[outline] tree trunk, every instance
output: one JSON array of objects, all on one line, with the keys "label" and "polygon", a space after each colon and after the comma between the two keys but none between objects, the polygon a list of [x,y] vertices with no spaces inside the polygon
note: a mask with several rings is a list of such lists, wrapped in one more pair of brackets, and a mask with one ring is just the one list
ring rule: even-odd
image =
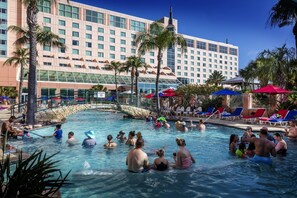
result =
[{"label": "tree trunk", "polygon": [[135,77],[136,83],[135,81],[136,93],[136,106],[139,107],[139,98],[138,83],[139,72],[136,68],[136,74],[135,72],[136,79]]},{"label": "tree trunk", "polygon": [[116,93],[117,103],[119,103],[118,92],[117,79],[117,73],[115,73],[115,81],[116,89]]},{"label": "tree trunk", "polygon": [[29,70],[28,89],[28,93],[27,114],[27,124],[30,125],[34,125],[35,123],[35,119],[36,89],[36,76],[37,48],[36,50],[37,40],[36,32],[37,26],[37,16],[38,10],[36,6],[35,6],[33,1],[33,3],[28,5],[27,10],[27,22],[29,29],[30,38],[29,39],[30,48],[29,65]]},{"label": "tree trunk", "polygon": [[160,104],[159,89],[159,81],[160,71],[162,58],[162,54],[161,49],[158,49],[158,58],[157,56],[158,62],[157,68],[156,83],[156,96],[157,98],[156,103],[157,113],[159,117],[160,115]]},{"label": "tree trunk", "polygon": [[293,33],[295,37],[295,57],[297,60],[297,21],[296,21],[294,26],[293,29]]},{"label": "tree trunk", "polygon": [[131,88],[130,101],[130,105],[134,104],[133,103],[133,97],[134,83],[134,72],[132,69],[131,74]]},{"label": "tree trunk", "polygon": [[19,102],[18,109],[18,113],[22,112],[21,111],[22,94],[23,85],[24,67],[22,63],[21,66],[20,71],[20,75],[19,90],[19,99],[18,104]]}]

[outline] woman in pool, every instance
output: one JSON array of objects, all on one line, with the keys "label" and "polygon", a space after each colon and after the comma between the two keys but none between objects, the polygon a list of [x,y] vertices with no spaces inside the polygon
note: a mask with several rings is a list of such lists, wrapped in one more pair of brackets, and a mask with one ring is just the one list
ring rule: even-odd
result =
[{"label": "woman in pool", "polygon": [[204,124],[203,120],[200,120],[197,126],[198,130],[205,130],[206,128],[205,124]]},{"label": "woman in pool", "polygon": [[92,148],[96,145],[95,134],[93,131],[87,131],[86,133],[85,131],[85,136],[86,134],[87,138],[85,138],[82,144],[83,147],[86,148]]},{"label": "woman in pool", "polygon": [[121,132],[120,130],[116,138],[117,139],[122,142],[128,139],[124,136],[125,134],[125,132],[121,130]]},{"label": "woman in pool", "polygon": [[[254,157],[255,153],[255,144],[251,142],[249,144],[246,152],[247,156],[251,158]],[[256,137],[253,133],[251,136],[252,139],[253,137],[256,138]]]},{"label": "woman in pool", "polygon": [[232,134],[230,135],[229,148],[229,152],[234,155],[235,155],[235,154],[237,147],[239,138],[238,135],[234,134]]},{"label": "woman in pool", "polygon": [[135,137],[135,131],[130,131],[128,137],[128,138],[125,144],[131,146],[135,146],[136,140],[134,137]]},{"label": "woman in pool", "polygon": [[174,167],[177,168],[184,169],[188,168],[193,164],[191,163],[195,163],[195,161],[191,154],[185,146],[186,146],[185,140],[180,138],[176,138],[176,142],[179,147],[179,149],[177,153],[173,153],[173,158],[175,162],[175,163]]},{"label": "woman in pool", "polygon": [[235,153],[238,158],[246,158],[246,146],[245,142],[241,142],[239,145],[239,146]]},{"label": "woman in pool", "polygon": [[246,130],[243,134],[241,138],[241,139],[244,138],[250,138],[251,136],[252,134],[253,136],[252,127],[248,126],[246,129]]},{"label": "woman in pool", "polygon": [[161,149],[157,151],[156,153],[158,156],[159,157],[154,160],[154,168],[159,171],[163,171],[167,169],[168,169],[169,163],[168,164],[168,160],[165,159],[164,156],[164,149]]},{"label": "woman in pool", "polygon": [[162,122],[162,126],[167,129],[170,128],[170,124],[165,120]]},{"label": "woman in pool", "polygon": [[287,153],[287,144],[283,138],[281,134],[277,133],[274,134],[274,139],[277,140],[277,145],[276,143],[275,149],[277,154],[285,156]]},{"label": "woman in pool", "polygon": [[104,148],[114,148],[118,145],[116,143],[112,141],[113,139],[112,135],[108,135],[107,137],[108,143],[104,144]]}]

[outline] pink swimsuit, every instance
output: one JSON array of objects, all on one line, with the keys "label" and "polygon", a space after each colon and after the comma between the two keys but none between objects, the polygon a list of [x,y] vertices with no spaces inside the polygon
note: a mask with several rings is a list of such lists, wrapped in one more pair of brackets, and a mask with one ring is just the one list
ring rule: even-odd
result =
[{"label": "pink swimsuit", "polygon": [[190,156],[186,158],[183,158],[182,161],[182,168],[186,168],[185,169],[190,167],[192,164],[192,160]]}]

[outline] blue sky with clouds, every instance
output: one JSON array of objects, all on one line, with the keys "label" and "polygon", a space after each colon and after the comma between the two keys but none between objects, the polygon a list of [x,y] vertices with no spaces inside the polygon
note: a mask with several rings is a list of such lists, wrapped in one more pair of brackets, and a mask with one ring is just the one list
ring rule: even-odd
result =
[{"label": "blue sky with clouds", "polygon": [[294,36],[292,32],[293,26],[282,28],[271,28],[267,23],[271,8],[277,3],[277,0],[148,0],[74,0],[77,2],[95,6],[135,16],[152,20],[156,20],[169,15],[169,9],[172,4],[173,8],[173,17],[178,20],[179,25],[178,29],[179,33],[206,39],[223,42],[228,38],[229,43],[239,47],[239,68],[244,68],[252,60],[256,57],[258,53],[266,49],[273,49],[281,46],[285,44],[290,47],[294,47]]}]

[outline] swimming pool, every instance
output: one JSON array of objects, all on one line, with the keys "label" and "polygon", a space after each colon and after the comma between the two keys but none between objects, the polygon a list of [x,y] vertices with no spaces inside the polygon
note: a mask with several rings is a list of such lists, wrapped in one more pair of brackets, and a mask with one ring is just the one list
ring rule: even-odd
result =
[{"label": "swimming pool", "polygon": [[[99,112],[94,110],[80,112],[69,117],[67,123],[63,124],[63,141],[57,141],[53,138],[42,139],[36,136],[32,141],[17,141],[11,142],[14,146],[21,148],[26,152],[32,153],[35,149],[42,149],[49,154],[60,152],[54,159],[61,160],[59,167],[65,175],[71,169],[69,179],[72,184],[61,188],[62,197],[117,197],[122,196],[131,198],[136,197],[254,197],[266,196],[275,197],[296,197],[297,160],[297,142],[292,142],[286,139],[289,147],[289,152],[286,158],[278,157],[273,159],[274,166],[260,165],[228,155],[229,134],[235,133],[241,136],[243,132],[237,129],[214,125],[207,125],[207,129],[204,133],[197,130],[189,130],[188,134],[176,131],[171,122],[172,129],[155,129],[151,123],[140,120],[123,119],[120,113]],[[127,136],[130,130],[141,131],[145,142],[144,150],[149,154],[150,164],[155,157],[154,150],[165,146],[165,157],[173,163],[172,154],[178,149],[175,142],[175,137],[181,137],[185,139],[188,148],[196,160],[196,164],[188,170],[170,170],[163,172],[150,171],[149,173],[138,174],[127,172],[125,162],[126,156],[130,148],[126,145],[119,143],[117,148],[107,150],[103,148],[107,135],[112,134],[114,138],[120,130],[124,130]],[[85,137],[84,132],[88,130],[94,130],[96,135],[97,145],[94,149],[84,149],[79,145],[71,147],[66,145],[68,131],[74,131],[76,138],[81,142]],[[49,135],[53,133],[54,127],[41,129],[35,132],[42,135]]]}]

